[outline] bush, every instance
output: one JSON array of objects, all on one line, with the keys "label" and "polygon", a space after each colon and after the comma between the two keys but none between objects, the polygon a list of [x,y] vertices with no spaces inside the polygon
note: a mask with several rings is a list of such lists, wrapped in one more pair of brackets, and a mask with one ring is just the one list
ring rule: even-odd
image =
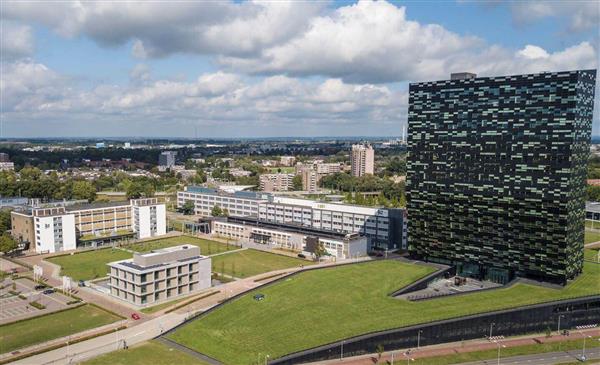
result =
[{"label": "bush", "polygon": [[28,304],[31,305],[31,306],[40,310],[42,310],[46,308],[47,307],[37,301],[33,301]]}]

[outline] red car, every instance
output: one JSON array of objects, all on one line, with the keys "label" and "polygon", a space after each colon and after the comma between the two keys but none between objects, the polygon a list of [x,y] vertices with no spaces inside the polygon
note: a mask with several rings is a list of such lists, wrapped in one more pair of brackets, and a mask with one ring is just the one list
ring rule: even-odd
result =
[{"label": "red car", "polygon": [[135,320],[139,320],[141,318],[137,313],[133,313],[131,316],[132,319]]}]

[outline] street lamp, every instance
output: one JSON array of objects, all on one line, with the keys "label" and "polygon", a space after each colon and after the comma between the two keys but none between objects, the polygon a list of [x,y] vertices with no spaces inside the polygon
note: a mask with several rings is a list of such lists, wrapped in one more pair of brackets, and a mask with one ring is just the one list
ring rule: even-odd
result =
[{"label": "street lamp", "polygon": [[558,325],[557,332],[558,330],[558,335],[560,335],[560,330],[561,318],[565,318],[565,316],[563,315],[559,315],[558,318]]},{"label": "street lamp", "polygon": [[578,331],[583,337],[583,341],[582,354],[580,360],[585,361],[586,359],[585,352],[586,340],[587,338],[591,338],[593,337],[589,335],[585,335],[582,331],[583,330],[598,327],[596,326],[598,325],[595,324],[591,325],[587,325],[577,326],[576,328]]},{"label": "street lamp", "polygon": [[407,364],[410,364],[410,361],[414,361],[414,358],[411,358],[410,355],[411,350],[410,349],[403,353],[404,357],[405,356],[407,360]]},{"label": "street lamp", "polygon": [[344,340],[342,340],[341,343],[340,359],[340,362],[343,358],[343,352]]},{"label": "street lamp", "polygon": [[492,336],[493,326],[494,328],[495,324],[493,321],[490,325],[489,338],[493,337]]},{"label": "street lamp", "polygon": [[270,355],[267,354],[265,357],[265,365],[269,364],[268,363],[268,359],[270,358]]},{"label": "street lamp", "polygon": [[506,346],[501,344],[499,341],[494,341],[495,344],[496,342],[497,348],[497,365],[500,365],[500,349],[502,348],[506,348]]},{"label": "street lamp", "polygon": [[417,349],[421,348],[420,347],[420,336],[423,331],[421,330],[419,330],[418,333],[417,345]]}]

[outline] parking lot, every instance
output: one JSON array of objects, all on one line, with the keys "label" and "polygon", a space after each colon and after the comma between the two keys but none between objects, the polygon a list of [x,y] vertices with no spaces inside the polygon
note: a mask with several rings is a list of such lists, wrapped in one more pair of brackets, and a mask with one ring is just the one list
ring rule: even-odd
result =
[{"label": "parking lot", "polygon": [[[49,294],[44,294],[43,291],[50,288],[35,290],[36,284],[30,280],[21,278],[14,281],[11,279],[6,278],[0,286],[0,324],[8,323],[64,309],[70,305],[66,304],[74,299],[56,292]],[[39,309],[31,305],[32,302],[37,302],[46,308]]]}]

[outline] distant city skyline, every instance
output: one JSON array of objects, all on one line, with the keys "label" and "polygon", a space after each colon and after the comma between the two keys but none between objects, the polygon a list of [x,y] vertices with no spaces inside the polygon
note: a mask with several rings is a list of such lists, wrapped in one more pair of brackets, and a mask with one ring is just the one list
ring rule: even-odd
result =
[{"label": "distant city skyline", "polygon": [[[499,76],[548,71],[559,71],[598,68],[600,11],[596,1],[542,2],[524,0],[517,2],[450,1],[440,2],[333,1],[313,2],[163,2],[79,2],[3,1],[0,72],[1,118],[0,138],[79,137],[208,138],[400,136],[406,122],[409,82],[449,79],[451,72],[473,72],[481,76]],[[597,85],[592,135],[600,135],[600,93]]]}]

